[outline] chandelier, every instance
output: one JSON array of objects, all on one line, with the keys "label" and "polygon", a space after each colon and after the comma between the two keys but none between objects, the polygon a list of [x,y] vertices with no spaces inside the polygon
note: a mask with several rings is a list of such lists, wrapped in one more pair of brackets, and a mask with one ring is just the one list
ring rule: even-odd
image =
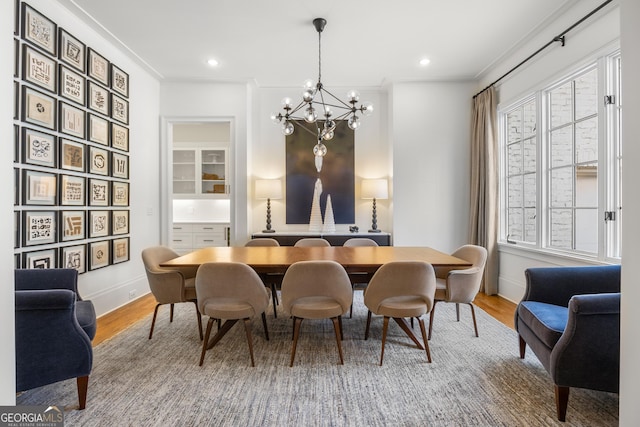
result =
[{"label": "chandelier", "polygon": [[283,134],[287,136],[294,133],[295,125],[307,131],[310,131],[299,123],[302,119],[307,123],[315,123],[317,131],[317,142],[313,149],[316,160],[316,166],[320,169],[322,162],[322,157],[327,153],[327,149],[323,142],[330,140],[334,137],[334,131],[338,120],[347,120],[348,127],[354,131],[360,127],[361,122],[358,114],[369,117],[373,112],[373,105],[369,102],[358,105],[360,94],[354,90],[347,91],[347,102],[341,100],[326,89],[321,80],[321,34],[326,24],[326,20],[322,18],[313,19],[313,24],[318,34],[318,79],[316,84],[312,79],[306,80],[303,85],[302,100],[294,107],[293,100],[287,97],[282,100],[283,112],[271,114],[271,120],[275,123],[281,125]]}]

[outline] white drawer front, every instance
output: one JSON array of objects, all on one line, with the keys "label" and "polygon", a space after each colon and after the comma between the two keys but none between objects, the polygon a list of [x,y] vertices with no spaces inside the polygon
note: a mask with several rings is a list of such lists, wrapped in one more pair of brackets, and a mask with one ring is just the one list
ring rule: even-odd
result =
[{"label": "white drawer front", "polygon": [[224,234],[225,229],[227,225],[219,224],[203,224],[196,223],[192,224],[194,233],[217,233]]},{"label": "white drawer front", "polygon": [[189,223],[174,223],[172,228],[174,233],[189,233],[193,231],[193,224]]},{"label": "white drawer front", "polygon": [[176,248],[193,248],[193,235],[190,233],[174,233],[172,238],[171,247]]},{"label": "white drawer front", "polygon": [[211,234],[205,234],[195,235],[193,245],[194,248],[201,248],[215,246],[226,246],[226,241],[223,234],[217,234]]}]

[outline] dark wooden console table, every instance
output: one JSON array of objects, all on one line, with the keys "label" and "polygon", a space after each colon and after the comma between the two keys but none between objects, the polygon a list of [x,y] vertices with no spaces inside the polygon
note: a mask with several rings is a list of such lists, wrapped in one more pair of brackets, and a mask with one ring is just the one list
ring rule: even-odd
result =
[{"label": "dark wooden console table", "polygon": [[356,238],[369,238],[375,241],[381,246],[391,246],[391,234],[385,232],[375,233],[361,232],[357,233],[343,232],[324,233],[302,232],[285,232],[265,233],[260,232],[251,234],[252,239],[261,238],[272,238],[278,241],[281,246],[293,246],[299,240],[305,238],[324,238],[333,246],[342,246],[347,239]]}]

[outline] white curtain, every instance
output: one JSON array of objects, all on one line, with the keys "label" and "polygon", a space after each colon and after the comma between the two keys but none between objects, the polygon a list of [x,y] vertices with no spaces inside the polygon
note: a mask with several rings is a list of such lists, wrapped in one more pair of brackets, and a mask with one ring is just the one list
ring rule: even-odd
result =
[{"label": "white curtain", "polygon": [[470,243],[486,247],[488,254],[482,290],[489,295],[496,294],[498,290],[498,276],[499,270],[497,245],[498,223],[498,169],[497,126],[496,117],[497,113],[495,89],[490,87],[476,96],[473,104],[471,146],[471,167],[470,234],[469,238]]}]

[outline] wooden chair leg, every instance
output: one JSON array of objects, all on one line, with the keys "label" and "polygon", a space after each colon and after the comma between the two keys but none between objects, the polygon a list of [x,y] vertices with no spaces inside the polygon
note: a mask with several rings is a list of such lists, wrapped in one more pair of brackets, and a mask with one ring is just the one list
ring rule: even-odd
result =
[{"label": "wooden chair leg", "polygon": [[248,318],[244,318],[243,320],[249,349],[251,360],[251,366],[255,368],[255,366],[252,341],[251,330],[251,326],[250,319]]},{"label": "wooden chair leg", "polygon": [[340,316],[338,316],[338,320],[340,328],[340,339],[343,340],[344,340],[343,330],[342,323],[342,317]]},{"label": "wooden chair leg", "polygon": [[152,337],[153,332],[156,319],[158,310],[161,304],[157,304],[154,310],[154,314],[152,320],[152,322],[149,335],[149,339],[153,338]]},{"label": "wooden chair leg", "polygon": [[84,410],[86,406],[86,402],[88,386],[89,376],[85,376],[81,377],[77,377],[77,387],[79,403],[79,409]]},{"label": "wooden chair leg", "polygon": [[268,328],[267,326],[266,315],[264,311],[262,314],[262,318],[263,326],[265,334],[265,337],[268,342],[269,339]]},{"label": "wooden chair leg", "polygon": [[294,362],[297,344],[302,318],[293,317],[293,321],[294,319],[293,337],[293,341],[291,354],[290,367],[292,367]]},{"label": "wooden chair leg", "polygon": [[174,305],[172,302],[170,305],[170,322],[173,322],[174,312]]},{"label": "wooden chair leg", "polygon": [[336,339],[339,355],[340,361],[340,365],[343,365],[343,354],[341,345],[342,335],[342,330],[341,323],[339,319],[340,318],[333,317],[332,320],[336,337]]},{"label": "wooden chair leg", "polygon": [[277,294],[276,285],[275,283],[271,283],[270,285],[272,297],[273,310],[274,314],[274,318],[277,318],[277,309],[276,307],[278,303],[278,299]]},{"label": "wooden chair leg", "polygon": [[412,316],[410,320],[411,328],[415,327],[414,326],[414,319]]},{"label": "wooden chair leg", "polygon": [[470,305],[473,322],[475,332],[475,336],[478,337],[479,337],[477,324],[476,319],[475,312],[473,304],[469,303],[469,307]]},{"label": "wooden chair leg", "polygon": [[460,312],[459,303],[455,303],[456,309],[456,316],[458,323],[460,320]]},{"label": "wooden chair leg", "polygon": [[434,316],[437,300],[434,300],[434,304],[430,313],[429,327],[428,334],[428,340],[431,340],[433,323],[434,321]]},{"label": "wooden chair leg", "polygon": [[388,316],[384,316],[383,327],[382,340],[382,344],[380,362],[380,366],[384,365],[383,364],[384,352],[386,340],[387,330],[388,330],[389,318]]},{"label": "wooden chair leg", "polygon": [[519,354],[521,359],[524,359],[525,357],[526,347],[526,343],[522,336],[518,335],[519,343]]},{"label": "wooden chair leg", "polygon": [[369,336],[370,326],[371,321],[372,313],[369,309],[368,312],[366,325],[365,334],[365,338],[363,339],[367,340]]},{"label": "wooden chair leg", "polygon": [[205,336],[203,342],[200,361],[199,362],[199,366],[203,366],[204,357],[207,350],[207,344],[209,340],[210,335],[214,320],[213,318],[209,318],[207,325]]},{"label": "wooden chair leg", "polygon": [[555,396],[557,412],[557,416],[558,420],[564,422],[566,419],[566,414],[568,403],[569,394],[570,388],[568,387],[555,385]]},{"label": "wooden chair leg", "polygon": [[201,313],[200,313],[198,308],[197,301],[193,300],[195,301],[191,301],[195,304],[197,317],[198,327],[199,335],[201,342],[203,339],[202,324]]},{"label": "wooden chair leg", "polygon": [[430,350],[426,333],[426,328],[424,323],[424,319],[421,317],[419,317],[418,320],[419,323],[426,352],[428,363],[431,363],[432,361]]}]

